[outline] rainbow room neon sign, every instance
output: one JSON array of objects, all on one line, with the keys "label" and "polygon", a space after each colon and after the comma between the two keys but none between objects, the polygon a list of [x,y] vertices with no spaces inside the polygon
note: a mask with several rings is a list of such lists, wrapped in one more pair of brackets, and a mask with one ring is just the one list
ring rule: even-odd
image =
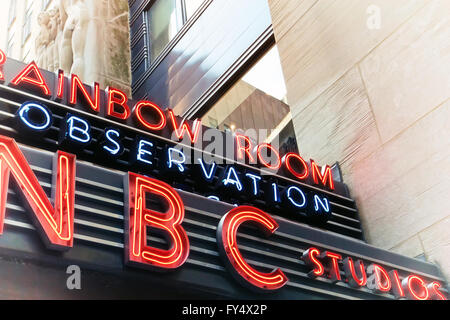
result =
[{"label": "rainbow room neon sign", "polygon": [[[58,147],[68,147],[75,152],[57,151],[54,157],[52,194],[53,204],[47,196],[14,138],[0,135],[0,233],[3,233],[9,182],[10,178],[16,181],[23,199],[29,206],[32,219],[49,250],[69,250],[73,247],[74,225],[76,153],[86,145],[93,143],[92,125],[87,118],[79,115],[75,110],[59,121],[61,127]],[[182,224],[185,212],[184,204],[178,192],[167,183],[144,175],[129,171],[124,177],[125,264],[154,271],[168,271],[182,268],[189,256],[190,249],[189,238]],[[133,118],[136,125],[149,132],[160,132],[168,127],[180,141],[186,135],[191,143],[195,143],[201,131],[201,121],[180,121],[171,110],[165,111],[151,101],[139,101],[131,109],[127,95],[118,89],[108,88],[103,100],[97,83],[90,92],[76,75],[70,75],[70,84],[65,84],[66,79],[60,70],[56,76],[55,93],[51,91],[45,79],[33,61],[10,80],[9,86],[37,92],[43,96],[75,106],[82,100],[88,112],[122,122]],[[398,298],[407,298],[420,300],[437,299],[446,299],[438,281],[427,281],[418,275],[411,274],[401,279],[397,270],[321,248],[312,247],[298,255],[298,260],[310,269],[309,276],[313,278],[326,278],[335,283],[345,282],[356,289],[364,287],[376,293],[389,293]],[[249,289],[261,292],[271,292],[282,289],[289,280],[281,268],[276,268],[270,272],[261,272],[250,265],[239,250],[236,238],[242,224],[252,224],[267,237],[271,237],[279,227],[277,221],[265,211],[250,205],[237,205],[222,217],[217,227],[216,240],[221,258],[232,276],[241,284]],[[280,158],[277,150],[267,143],[253,146],[247,136],[235,135],[237,160],[255,160],[262,169],[277,170],[281,168],[292,178],[303,182],[309,177],[311,183],[329,191],[334,189],[332,173],[328,165],[321,168],[312,160],[308,164],[299,154],[289,153]],[[188,170],[196,170],[198,179],[203,183],[211,183],[218,167],[214,162],[208,163],[198,158],[198,166],[189,166],[186,160],[188,156],[175,147],[168,145],[164,148],[155,148],[156,141],[149,138],[136,136],[136,142],[132,151],[130,161],[136,167],[153,168],[157,166],[169,176],[182,177]],[[331,204],[327,197],[320,193],[305,191],[300,184],[290,184],[281,191],[276,182],[270,181],[263,192],[269,202],[281,205],[287,211],[305,211],[312,220],[321,223],[328,220],[331,214]],[[18,109],[15,120],[21,132],[43,137],[56,122],[50,109],[39,101],[25,101]],[[225,193],[242,193],[251,199],[261,193],[263,177],[255,170],[240,171],[237,165],[227,165],[221,176],[218,189]],[[122,127],[106,127],[101,137],[95,137],[98,152],[113,162],[125,152],[122,140]],[[168,249],[154,248],[146,242],[149,227],[157,229],[165,235],[169,245]],[[165,203],[163,212],[147,207],[148,200],[154,198]],[[3,67],[8,59],[0,50],[0,82],[7,82]],[[265,158],[263,150],[269,150],[276,160]],[[161,160],[157,165],[154,159],[157,152]],[[213,199],[221,197],[214,194]]]},{"label": "rainbow room neon sign", "polygon": [[[119,122],[125,122],[131,120],[132,124],[148,132],[159,133],[167,127],[171,130],[180,142],[184,137],[188,137],[191,143],[195,144],[199,137],[202,125],[200,119],[195,119],[191,125],[186,121],[178,121],[172,110],[163,111],[161,107],[149,101],[138,101],[132,108],[129,104],[129,100],[126,94],[120,90],[111,87],[107,87],[104,100],[98,83],[94,83],[93,90],[89,90],[81,81],[79,77],[73,74],[69,76],[67,85],[64,73],[61,69],[55,78],[55,92],[51,92],[50,88],[41,72],[35,63],[31,62],[7,84],[14,88],[22,88],[44,96],[60,102],[65,102],[69,105],[76,106],[82,105],[85,111]],[[302,182],[311,176],[313,184],[324,187],[330,190],[334,190],[334,182],[330,166],[326,165],[320,169],[314,160],[310,160],[310,165],[299,154],[289,153],[281,159],[277,150],[267,143],[262,143],[254,147],[249,138],[243,135],[235,134],[235,140],[237,160],[242,161],[249,160],[256,164],[264,169],[275,171],[282,169],[283,173],[297,180]],[[68,136],[75,139],[79,138],[79,142],[89,143],[91,139],[88,121],[79,116],[68,119]],[[2,51],[0,55],[0,82],[6,82],[5,76],[2,71],[2,67],[6,62],[6,58]],[[113,144],[120,144],[119,138],[108,135],[105,139]],[[22,114],[21,120],[32,128],[33,124]],[[266,159],[268,151],[276,159]],[[45,130],[48,126],[42,125],[41,130]],[[50,113],[45,110],[40,111],[44,113]],[[103,106],[101,101],[106,101]],[[74,130],[78,134],[73,134]]]},{"label": "rainbow room neon sign", "polygon": [[[67,80],[61,69],[55,78],[54,92],[52,92],[48,83],[36,64],[32,62],[27,65],[11,79],[6,79],[2,70],[7,60],[5,54],[0,51],[0,82],[7,82],[10,87],[24,89],[72,106],[82,106],[83,110],[122,123],[131,120],[132,124],[143,130],[154,133],[159,133],[167,127],[172,131],[180,142],[184,137],[188,137],[192,144],[198,140],[202,125],[200,119],[196,119],[190,124],[186,121],[180,121],[170,109],[164,110],[156,104],[149,101],[137,101],[134,106],[130,106],[128,97],[123,91],[110,87],[106,89],[105,97],[103,97],[98,83],[94,83],[92,90],[85,86],[77,75],[71,74]],[[277,150],[269,144],[264,143],[254,146],[248,137],[236,133],[235,140],[237,160],[250,160],[264,169],[273,170],[282,169],[285,174],[300,181],[305,181],[308,177],[312,178],[313,184],[324,187],[330,190],[334,190],[334,183],[330,166],[319,167],[314,160],[310,160],[310,165],[298,154],[288,153],[281,159]],[[78,126],[72,123],[70,127],[74,127],[86,140],[90,137],[85,124],[80,124],[83,118],[77,117]],[[106,139],[113,143],[120,143],[109,135]],[[267,160],[268,151],[272,154],[274,159]]]},{"label": "rainbow room neon sign", "polygon": [[[46,105],[36,101],[26,101],[20,107],[16,115],[16,124],[20,129],[19,134],[28,137],[42,137],[59,122],[60,130],[59,145],[66,150],[82,152],[83,148],[97,144],[96,151],[100,158],[113,162],[124,156],[124,149],[122,126],[106,127],[101,137],[92,128],[92,122],[86,114],[92,114],[129,127],[136,127],[151,134],[169,136],[175,144],[186,139],[189,146],[195,145],[202,133],[201,120],[185,121],[175,116],[173,110],[165,110],[150,101],[137,101],[132,108],[126,94],[120,90],[110,87],[103,93],[97,83],[90,87],[84,85],[79,77],[73,74],[66,78],[61,70],[54,76],[53,90],[44,75],[33,61],[14,74],[8,80],[2,70],[8,60],[2,52],[0,59],[1,82],[5,82],[12,88],[22,89],[70,106],[75,110],[66,113],[63,120],[55,120],[51,111]],[[330,165],[319,167],[314,160],[306,161],[297,153],[288,153],[282,157],[274,147],[267,143],[253,145],[249,138],[237,133],[234,137],[234,146],[233,163],[227,166],[223,171],[217,187],[219,194],[207,194],[208,197],[223,200],[221,195],[233,195],[238,198],[243,193],[251,200],[261,199],[276,206],[280,206],[295,219],[297,215],[319,224],[330,220],[332,207],[326,193],[306,191],[294,182],[314,185],[323,190],[334,191],[335,185]],[[178,148],[167,147],[161,152],[154,141],[148,137],[135,135],[132,139],[136,142],[127,150],[130,154],[127,160],[131,167],[140,167],[143,171],[157,168],[166,172],[171,176],[182,176],[190,172],[196,171],[201,183],[215,183],[212,178],[218,174],[217,165],[213,162],[207,162],[200,158],[193,161]],[[295,183],[282,188],[276,181],[266,183],[268,177],[279,172]],[[157,164],[155,157],[167,159]],[[250,163],[252,170],[240,165]],[[82,114],[75,111],[82,110]]]}]

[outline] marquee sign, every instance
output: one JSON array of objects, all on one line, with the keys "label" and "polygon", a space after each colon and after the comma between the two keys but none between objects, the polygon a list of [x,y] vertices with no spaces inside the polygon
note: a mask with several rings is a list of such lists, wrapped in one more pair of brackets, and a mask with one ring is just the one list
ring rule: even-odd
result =
[{"label": "marquee sign", "polygon": [[[354,201],[348,197],[348,192],[344,184],[333,179],[333,174],[329,164],[321,167],[313,160],[306,161],[299,154],[289,153],[281,156],[275,148],[266,142],[255,146],[250,139],[242,134],[230,135],[216,130],[203,127],[200,120],[186,121],[175,116],[170,109],[166,111],[150,101],[139,101],[132,103],[122,91],[109,87],[104,94],[96,83],[91,87],[85,86],[75,74],[66,79],[62,71],[55,75],[41,71],[33,62],[22,68],[3,61],[3,66],[9,75],[1,80],[11,88],[25,90],[54,101],[53,105],[44,104],[45,100],[23,100],[8,125],[20,129],[14,137],[21,142],[50,150],[63,150],[77,153],[79,158],[109,167],[162,177],[167,181],[183,185],[182,188],[215,199],[234,204],[250,204],[265,208],[287,218],[351,236],[359,239],[363,237]],[[209,142],[204,138],[206,130],[213,131],[221,139],[220,150],[216,147],[213,153],[207,152]]]},{"label": "marquee sign", "polygon": [[[73,250],[77,224],[102,226],[77,220],[77,178],[78,158],[127,172],[122,175],[124,254],[125,265],[156,271],[172,271],[181,269],[189,262],[193,240],[211,238],[195,230],[206,225],[186,218],[186,198],[197,197],[198,207],[189,207],[190,211],[199,211],[215,221],[215,246],[222,262],[238,283],[256,292],[275,292],[296,284],[301,273],[282,266],[263,264],[263,269],[244,252],[248,251],[255,255],[268,255],[259,249],[238,246],[238,239],[251,226],[245,239],[265,243],[260,233],[266,234],[266,239],[277,237],[278,229],[304,228],[291,221],[299,221],[336,232],[331,222],[353,201],[345,196],[343,184],[333,180],[331,168],[327,165],[321,168],[312,160],[307,162],[300,155],[291,153],[281,157],[269,143],[252,146],[250,139],[241,135],[234,136],[232,147],[236,155],[231,163],[208,162],[202,157],[201,150],[195,146],[202,131],[201,121],[182,121],[169,110],[165,111],[150,101],[135,102],[133,109],[127,96],[119,90],[109,87],[103,96],[97,83],[91,88],[86,87],[76,75],[71,74],[69,84],[61,71],[56,75],[52,89],[48,80],[33,62],[12,72],[18,66],[7,63],[5,55],[0,51],[0,80],[6,84],[0,87],[19,97],[20,102],[11,103],[9,99],[1,99],[1,107],[16,109],[2,127],[0,138],[0,234],[6,221],[9,180],[14,180],[19,187],[15,193],[22,195],[35,226],[50,250]],[[322,281],[351,290],[418,300],[446,299],[446,291],[438,277],[422,272],[406,271],[354,254],[343,254],[325,246],[320,247],[310,242],[310,247],[298,252],[297,258],[277,257],[283,261],[300,266],[307,271],[307,281],[318,284]],[[50,200],[18,142],[54,151]],[[204,201],[229,208],[218,220],[217,214],[198,209]],[[281,168],[291,177],[263,174]],[[186,148],[177,148],[184,136],[189,140],[180,144]],[[114,176],[118,174],[107,170],[104,174]],[[101,197],[85,195],[101,201]],[[293,247],[285,244],[283,250]],[[204,253],[216,252],[204,249]],[[89,166],[92,173],[97,169]],[[116,216],[103,212],[105,216]]]}]

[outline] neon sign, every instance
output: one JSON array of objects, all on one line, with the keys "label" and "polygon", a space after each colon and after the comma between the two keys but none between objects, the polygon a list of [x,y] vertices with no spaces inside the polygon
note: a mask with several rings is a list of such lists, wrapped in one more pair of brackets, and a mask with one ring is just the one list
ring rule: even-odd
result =
[{"label": "neon sign", "polygon": [[[182,267],[188,258],[190,250],[189,238],[182,225],[184,217],[184,204],[178,192],[165,182],[128,171],[124,176],[125,263],[129,265],[152,270],[174,270]],[[73,246],[74,199],[75,189],[75,156],[64,152],[57,152],[55,159],[55,172],[54,207],[50,202],[14,139],[0,135],[0,232],[2,234],[10,172],[18,183],[27,202],[31,207],[35,225],[42,231],[42,237],[49,249],[66,250]],[[389,270],[378,264],[372,263],[367,266],[360,258],[355,264],[352,257],[344,257],[338,253],[311,247],[298,256],[310,270],[309,275],[314,278],[324,277],[332,282],[348,282],[354,288],[366,287],[376,293],[392,293],[395,297],[422,300],[437,299],[442,300],[446,299],[439,282],[435,281],[429,282],[414,273],[401,278],[396,270]],[[269,237],[275,234],[278,227],[277,221],[264,211],[251,206],[237,206],[224,215],[217,226],[217,243],[221,257],[230,272],[238,282],[252,290],[268,292],[282,289],[289,280],[281,268],[277,268],[270,272],[263,272],[252,266],[242,254],[238,245],[238,231],[244,225],[252,224]],[[148,240],[149,227],[153,230],[157,229],[165,235],[169,245],[166,250],[149,245]],[[156,209],[149,205],[151,199],[159,199],[163,204],[162,208]]]},{"label": "neon sign", "polygon": [[[252,167],[235,162],[223,165],[175,148],[176,143],[185,138],[192,144],[197,143],[202,132],[201,120],[188,121],[175,116],[172,110],[165,110],[150,101],[139,101],[133,105],[124,92],[109,87],[104,94],[96,83],[91,89],[84,85],[76,75],[70,75],[67,87],[63,71],[56,74],[54,89],[49,86],[46,79],[35,64],[31,62],[9,82],[9,86],[37,92],[45,97],[71,104],[72,108],[61,117],[60,112],[47,103],[32,101],[22,102],[13,120],[23,128],[17,135],[25,135],[31,139],[44,136],[50,131],[58,130],[59,135],[56,148],[72,152],[57,151],[54,161],[53,201],[48,198],[14,140],[0,135],[0,234],[3,230],[9,175],[20,185],[20,192],[31,209],[32,218],[44,241],[50,249],[67,250],[73,246],[75,193],[75,154],[80,155],[89,147],[98,158],[104,158],[107,164],[127,163],[129,171],[124,177],[125,264],[151,270],[168,271],[182,268],[189,257],[190,247],[188,234],[183,227],[184,205],[177,191],[170,184],[148,176],[160,171],[164,181],[166,176],[180,181],[193,177],[205,196],[216,201],[226,201],[236,206],[221,218],[217,226],[216,241],[221,258],[237,282],[252,290],[270,292],[283,289],[289,281],[282,268],[275,267],[271,272],[259,270],[238,246],[240,231],[251,225],[268,237],[277,237],[277,219],[252,204],[264,201],[265,205],[294,216],[302,215],[322,226],[332,217],[334,208],[333,198],[335,186],[330,166],[319,167],[312,159],[308,163],[299,154],[289,153],[282,157],[274,147],[264,142],[254,147],[248,137],[241,135],[234,136],[237,160],[255,161],[257,165]],[[412,274],[400,274],[397,270],[321,248],[311,247],[298,256],[298,262],[309,268],[309,276],[316,279],[323,278],[333,283],[345,282],[355,289],[365,288],[379,294],[391,294],[396,297],[422,300],[433,299],[446,299],[440,283]],[[167,240],[167,248],[154,247],[148,238],[156,232]],[[125,126],[131,123],[151,134],[129,135]],[[2,71],[7,59],[0,50],[0,81],[7,82],[8,75]],[[280,169],[291,178],[280,181],[278,177],[263,174]],[[98,125],[106,117],[109,123],[107,127]],[[160,139],[156,136],[168,137],[173,132],[174,139]],[[244,199],[245,205],[239,205],[239,199]],[[190,159],[197,159],[193,165]],[[91,118],[86,112],[96,116]],[[116,121],[114,126],[109,119]],[[161,204],[154,206],[155,201]]]},{"label": "neon sign", "polygon": [[[126,195],[128,193],[125,217],[126,241],[127,252],[125,253],[126,263],[133,264],[143,267],[162,269],[175,269],[181,266],[187,259],[189,252],[189,241],[186,233],[180,225],[184,217],[184,205],[178,193],[171,187],[161,181],[132,173],[129,173],[124,184],[127,188]],[[147,245],[147,225],[164,231],[171,244],[170,248],[167,250],[151,247]],[[167,210],[163,213],[146,208],[147,198],[152,195],[157,195],[163,198],[167,206]]]},{"label": "neon sign", "polygon": [[[191,169],[183,152],[173,148],[164,148],[166,154],[160,154],[160,150],[153,140],[146,137],[136,136],[134,146],[129,149],[125,148],[122,133],[118,128],[109,127],[100,135],[91,129],[93,124],[85,116],[67,113],[62,123],[55,119],[48,107],[41,103],[30,101],[22,105],[18,114],[18,124],[29,132],[43,134],[54,124],[61,126],[59,144],[72,150],[74,147],[79,149],[95,143],[97,152],[110,161],[116,161],[126,152],[130,153],[128,160],[130,164],[137,163],[142,170],[149,170],[150,167],[182,175]],[[173,130],[176,142],[186,136],[191,143],[196,143],[201,133],[201,120],[196,120],[191,124],[184,120],[180,121],[169,108],[166,113],[157,105],[149,101],[138,101],[132,109],[128,98],[123,91],[110,87],[106,91],[104,99],[96,82],[91,90],[84,85],[77,75],[71,73],[67,93],[64,74],[60,69],[57,74],[53,99],[63,102],[65,96],[69,104],[76,107],[82,104],[87,106],[87,111],[122,122],[133,118],[140,127],[152,132],[160,132],[167,129]],[[217,164],[213,162],[206,164],[200,157],[198,163],[201,169],[199,178],[224,190],[228,195],[237,197],[242,192],[255,199],[261,198],[269,203],[281,206],[289,211],[302,210],[298,215],[315,223],[323,223],[330,219],[332,210],[330,203],[326,196],[311,192],[306,192],[296,185],[281,186],[275,181],[270,182],[271,188],[267,186],[265,177],[258,172],[243,171],[232,165],[227,167],[224,173],[219,172]],[[276,149],[267,142],[254,146],[249,138],[243,135],[238,134],[233,138],[237,149],[237,159],[256,161],[259,166],[273,171],[282,168],[285,173],[297,180],[304,182],[311,176],[309,182],[334,191],[334,184],[331,171],[328,165],[320,169],[311,159],[311,168],[299,154],[288,153],[281,159]],[[52,95],[51,89],[35,63],[30,63],[21,70],[8,85],[15,87],[21,87],[42,93],[46,96]],[[214,180],[217,175],[224,176],[217,185]],[[160,157],[168,161],[154,161]],[[102,110],[104,100],[106,109]],[[269,152],[269,158],[264,152]]]},{"label": "neon sign", "polygon": [[[192,145],[197,142],[200,136],[202,128],[201,120],[188,121],[178,119],[170,109],[164,110],[159,106],[149,101],[138,101],[132,107],[126,94],[122,91],[109,86],[104,94],[101,90],[98,83],[94,83],[92,88],[85,86],[76,74],[70,74],[69,79],[68,90],[66,90],[64,72],[60,69],[55,78],[55,88],[53,93],[45,78],[35,63],[31,62],[22,69],[13,79],[8,82],[4,74],[0,68],[0,80],[6,81],[10,87],[22,88],[49,97],[56,101],[64,102],[78,109],[114,120],[120,123],[131,123],[144,130],[154,133],[158,133],[165,129],[172,131],[179,142],[186,136]],[[311,170],[304,159],[299,155],[292,153],[287,154],[281,159],[277,150],[267,143],[262,143],[254,146],[249,138],[244,135],[238,134],[234,138],[236,149],[236,160],[248,160],[259,167],[273,171],[282,168],[285,173],[302,182],[306,180],[311,175],[311,183],[330,190],[335,190],[331,169],[327,164],[321,170],[315,162],[311,159]],[[0,67],[5,65],[7,58],[0,49]],[[270,152],[270,158],[263,151]],[[299,173],[299,163],[301,168]]]},{"label": "neon sign", "polygon": [[[162,171],[181,176],[197,165],[201,168],[198,179],[220,189],[231,196],[245,193],[250,198],[256,199],[262,197],[269,202],[278,203],[289,211],[296,212],[316,222],[325,222],[331,218],[331,205],[327,197],[313,192],[307,192],[297,185],[289,185],[280,190],[280,186],[272,181],[272,188],[263,187],[265,183],[261,175],[254,172],[241,172],[236,165],[228,165],[221,174],[222,178],[217,183],[213,180],[217,170],[217,164],[214,162],[207,164],[199,157],[198,164],[187,164],[187,156],[183,151],[173,147],[157,148],[157,142],[145,137],[136,136],[134,147],[130,151],[129,162],[138,164],[143,171],[147,171],[157,168]],[[104,134],[95,136],[90,122],[83,117],[71,113],[67,113],[61,124],[61,131],[59,142],[62,146],[70,146],[70,150],[78,150],[72,148],[81,148],[94,143],[98,144],[96,149],[98,153],[113,161],[123,154],[125,147],[121,137],[121,133],[118,129],[111,127],[106,128]],[[17,121],[22,127],[26,127],[28,132],[32,131],[38,133],[46,131],[54,121],[52,113],[45,105],[31,101],[23,103],[17,114]],[[189,127],[184,123],[180,131],[190,131]],[[32,120],[30,116],[32,112],[36,114]],[[163,161],[155,161],[155,159],[166,159]],[[289,154],[288,159],[294,155]],[[39,117],[39,121],[33,120]]]},{"label": "neon sign", "polygon": [[[333,282],[345,282],[356,288],[366,287],[375,293],[388,293],[392,294],[397,298],[406,298],[420,300],[427,300],[431,298],[437,300],[447,300],[442,291],[438,290],[441,286],[438,282],[434,281],[428,283],[418,275],[407,275],[401,281],[398,272],[395,268],[389,272],[381,265],[372,263],[366,267],[362,260],[356,260],[356,264],[351,256],[344,258],[340,254],[328,251],[321,251],[317,248],[311,247],[302,254],[301,259],[311,271],[307,274],[313,278],[322,277],[329,279]],[[344,278],[341,277],[341,271],[344,271]]]},{"label": "neon sign", "polygon": [[220,221],[217,231],[217,239],[220,253],[225,263],[237,280],[243,284],[248,286],[252,289],[258,289],[264,291],[276,290],[284,286],[289,279],[284,274],[279,268],[269,273],[264,273],[255,269],[248,264],[243,257],[237,245],[237,231],[240,225],[246,222],[251,222],[255,224],[268,235],[273,234],[278,227],[277,222],[264,211],[248,206],[240,206],[228,212]]},{"label": "neon sign", "polygon": [[56,174],[56,185],[53,191],[55,202],[53,207],[24,156],[13,139],[0,135],[0,233],[3,233],[3,226],[4,222],[10,172],[19,185],[25,199],[34,214],[33,218],[37,221],[38,228],[43,232],[42,237],[47,246],[52,249],[65,250],[73,246],[73,241],[74,206],[75,182],[75,156],[64,152],[58,152],[55,160]]}]

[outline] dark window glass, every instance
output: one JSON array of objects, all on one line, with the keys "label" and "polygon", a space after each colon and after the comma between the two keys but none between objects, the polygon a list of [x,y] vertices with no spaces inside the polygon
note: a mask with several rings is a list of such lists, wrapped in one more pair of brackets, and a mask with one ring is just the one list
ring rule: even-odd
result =
[{"label": "dark window glass", "polygon": [[152,5],[148,11],[150,58],[151,64],[158,57],[167,45],[175,36],[186,22],[195,12],[204,1],[205,0],[156,0]]},{"label": "dark window glass", "polygon": [[152,6],[149,11],[148,17],[149,21],[149,28],[151,59],[152,61],[161,53],[164,48],[173,38],[182,26],[182,21],[181,12],[177,9],[176,0],[157,0]]}]

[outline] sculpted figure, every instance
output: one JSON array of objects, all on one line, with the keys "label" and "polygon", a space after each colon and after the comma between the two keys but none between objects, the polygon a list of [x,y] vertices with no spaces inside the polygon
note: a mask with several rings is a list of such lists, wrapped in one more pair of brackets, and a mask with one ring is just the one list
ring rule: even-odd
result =
[{"label": "sculpted figure", "polygon": [[[105,47],[109,47],[116,40],[108,38],[107,29],[112,22],[108,15],[111,10],[120,12],[118,0],[57,0],[55,8],[40,15],[39,20],[41,27],[41,32],[36,42],[36,50],[41,67],[53,71],[61,69],[67,74],[71,73],[76,74],[86,83],[99,82],[101,87],[105,87],[106,80],[105,61],[108,61],[108,55],[112,55],[112,52],[106,52]],[[119,17],[125,16],[129,13],[125,10]],[[127,19],[123,19],[127,28]],[[122,48],[114,48],[120,50]]]},{"label": "sculpted figure", "polygon": [[50,34],[49,26],[50,18],[48,12],[41,12],[38,17],[38,23],[40,27],[40,32],[36,39],[35,46],[37,59],[37,63],[39,67],[46,69],[48,68],[47,50],[47,45],[49,44]]},{"label": "sculpted figure", "polygon": [[55,9],[53,9],[48,12],[49,16],[48,31],[49,29],[49,42],[46,49],[47,67],[48,71],[55,71],[57,68],[59,63],[57,63],[58,55],[57,49],[56,40],[58,29],[57,23],[58,15],[58,11]]},{"label": "sculpted figure", "polygon": [[88,83],[99,82],[102,87],[104,86],[104,56],[103,56],[105,39],[101,36],[104,34],[104,27],[107,19],[105,14],[109,11],[106,5],[106,1],[99,1],[81,0],[85,5],[88,13],[87,32],[88,37],[85,40],[84,54],[85,66],[89,66],[84,71],[84,80]]},{"label": "sculpted figure", "polygon": [[61,22],[60,27],[61,37],[60,35],[59,52],[59,67],[67,73],[69,73],[72,67],[73,62],[72,43],[72,36],[74,27],[72,17],[69,22],[68,15],[68,11],[71,4],[71,0],[59,0],[58,6],[60,14],[60,18]]},{"label": "sculpted figure", "polygon": [[84,51],[86,43],[89,12],[84,0],[72,0],[68,12],[68,19],[66,23],[66,28],[72,31],[72,44],[73,62],[71,70],[71,73],[79,75],[85,82],[85,74]]},{"label": "sculpted figure", "polygon": [[56,71],[61,68],[61,45],[62,47],[63,26],[61,18],[60,9],[56,8],[57,11],[56,16],[56,25],[57,31],[55,41],[54,52],[55,62],[55,71]]}]

